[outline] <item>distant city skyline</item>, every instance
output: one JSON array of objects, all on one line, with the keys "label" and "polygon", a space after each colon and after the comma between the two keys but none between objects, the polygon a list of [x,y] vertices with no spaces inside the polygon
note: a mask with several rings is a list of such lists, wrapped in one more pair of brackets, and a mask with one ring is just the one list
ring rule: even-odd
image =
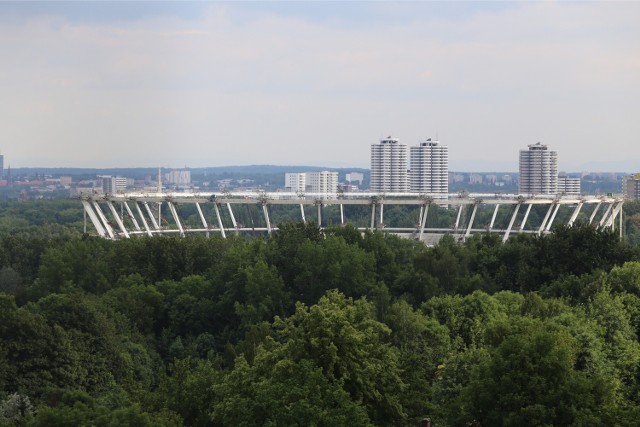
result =
[{"label": "distant city skyline", "polygon": [[640,2],[206,2],[0,2],[0,113],[4,119],[0,133],[4,167],[197,167],[262,164],[369,168],[370,144],[389,134],[412,146],[432,135],[448,146],[450,171],[517,171],[519,149],[539,141],[557,150],[559,172],[598,171],[637,172],[640,168],[640,57]]}]

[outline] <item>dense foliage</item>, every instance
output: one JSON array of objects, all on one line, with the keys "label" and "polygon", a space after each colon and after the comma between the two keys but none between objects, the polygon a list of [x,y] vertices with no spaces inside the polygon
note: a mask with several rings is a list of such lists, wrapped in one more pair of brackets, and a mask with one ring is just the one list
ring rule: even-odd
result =
[{"label": "dense foliage", "polygon": [[506,244],[493,234],[476,235],[462,245],[447,236],[433,249],[414,241],[340,226],[322,232],[317,226],[289,223],[268,238],[144,238],[110,241],[29,224],[20,232],[0,236],[0,425],[167,425],[417,425],[426,416],[437,426],[554,425],[637,425],[640,413],[640,250],[612,233],[588,226],[560,227],[547,236],[515,235]]}]

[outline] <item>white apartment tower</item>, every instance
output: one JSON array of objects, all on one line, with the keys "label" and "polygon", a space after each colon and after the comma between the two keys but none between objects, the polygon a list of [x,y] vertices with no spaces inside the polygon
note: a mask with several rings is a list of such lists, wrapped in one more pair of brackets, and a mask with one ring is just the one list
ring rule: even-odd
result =
[{"label": "white apartment tower", "polygon": [[338,172],[322,171],[320,172],[311,172],[307,173],[307,188],[310,188],[311,193],[337,193],[338,185]]},{"label": "white apartment tower", "polygon": [[528,150],[520,150],[519,169],[519,192],[522,194],[557,194],[558,190],[558,179],[557,152],[549,150],[547,146],[539,142],[532,145],[528,145]]},{"label": "white apartment tower", "polygon": [[126,191],[127,185],[127,177],[102,176],[102,188],[104,193],[109,194],[118,193]]},{"label": "white apartment tower", "polygon": [[288,191],[300,193],[308,192],[313,193],[337,193],[338,185],[338,172],[321,171],[319,172],[295,173],[285,173],[285,189]]},{"label": "white apartment tower", "polygon": [[173,169],[166,174],[165,177],[166,182],[176,185],[187,185],[191,184],[191,171],[188,169]]},{"label": "white apartment tower", "polygon": [[432,141],[430,138],[416,146],[410,147],[410,159],[409,186],[411,192],[428,193],[448,193],[448,147],[440,145],[439,141]]},{"label": "white apartment tower", "polygon": [[378,144],[371,144],[371,177],[370,190],[376,192],[407,192],[408,188],[407,169],[408,169],[407,146],[399,143],[398,139],[389,137],[381,140]]},{"label": "white apartment tower", "polygon": [[299,193],[306,191],[306,173],[285,173],[285,189],[288,191]]}]

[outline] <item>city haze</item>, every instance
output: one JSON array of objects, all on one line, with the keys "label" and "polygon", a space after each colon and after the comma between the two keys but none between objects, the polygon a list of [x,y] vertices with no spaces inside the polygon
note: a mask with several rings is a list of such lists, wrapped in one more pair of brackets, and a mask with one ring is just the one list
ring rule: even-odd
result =
[{"label": "city haze", "polygon": [[5,166],[32,167],[192,167],[257,164],[299,164],[335,167],[369,167],[370,145],[391,134],[409,146],[433,136],[449,147],[449,170],[517,171],[519,150],[539,141],[558,151],[558,168],[565,171],[600,170],[636,172],[640,167],[640,55],[640,3],[389,3],[385,2],[313,3],[8,3],[0,3],[0,113],[3,117],[1,153],[5,155]]}]

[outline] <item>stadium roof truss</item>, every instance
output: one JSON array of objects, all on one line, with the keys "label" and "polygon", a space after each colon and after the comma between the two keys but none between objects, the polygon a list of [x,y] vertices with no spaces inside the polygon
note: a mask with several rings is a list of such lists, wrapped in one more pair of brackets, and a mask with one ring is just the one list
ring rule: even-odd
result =
[{"label": "stadium roof truss", "polygon": [[[114,239],[171,234],[183,236],[197,233],[209,236],[216,233],[225,239],[229,233],[265,232],[269,234],[279,229],[270,214],[270,207],[277,206],[298,211],[297,219],[304,222],[310,217],[323,228],[330,222],[323,218],[323,210],[334,206],[339,209],[339,225],[351,223],[345,215],[345,207],[360,206],[369,210],[367,224],[356,226],[361,230],[378,230],[427,241],[429,235],[451,234],[463,241],[473,233],[486,232],[500,233],[504,242],[514,233],[549,233],[561,207],[565,207],[566,225],[573,226],[584,206],[589,206],[587,215],[583,210],[583,221],[598,227],[615,229],[617,219],[621,219],[623,199],[609,196],[571,196],[461,193],[449,194],[385,193],[343,193],[327,194],[272,192],[172,193],[147,193],[131,192],[125,193],[83,195],[79,197],[84,207],[86,232],[86,217],[90,220],[99,236],[108,239]],[[385,206],[414,206],[418,219],[412,227],[403,227],[386,224],[384,214]],[[434,205],[457,210],[455,223],[446,228],[427,227],[429,208]],[[491,220],[481,225],[476,223],[476,213],[491,209]],[[238,211],[244,208],[249,212],[250,225],[245,225],[236,220]],[[534,224],[529,219],[531,211],[537,207],[538,212],[544,212],[542,220]],[[189,222],[178,210],[181,205],[191,205]],[[498,226],[496,219],[501,208],[502,218],[508,218],[508,225]],[[253,208],[254,217],[249,210],[248,206]]]}]

